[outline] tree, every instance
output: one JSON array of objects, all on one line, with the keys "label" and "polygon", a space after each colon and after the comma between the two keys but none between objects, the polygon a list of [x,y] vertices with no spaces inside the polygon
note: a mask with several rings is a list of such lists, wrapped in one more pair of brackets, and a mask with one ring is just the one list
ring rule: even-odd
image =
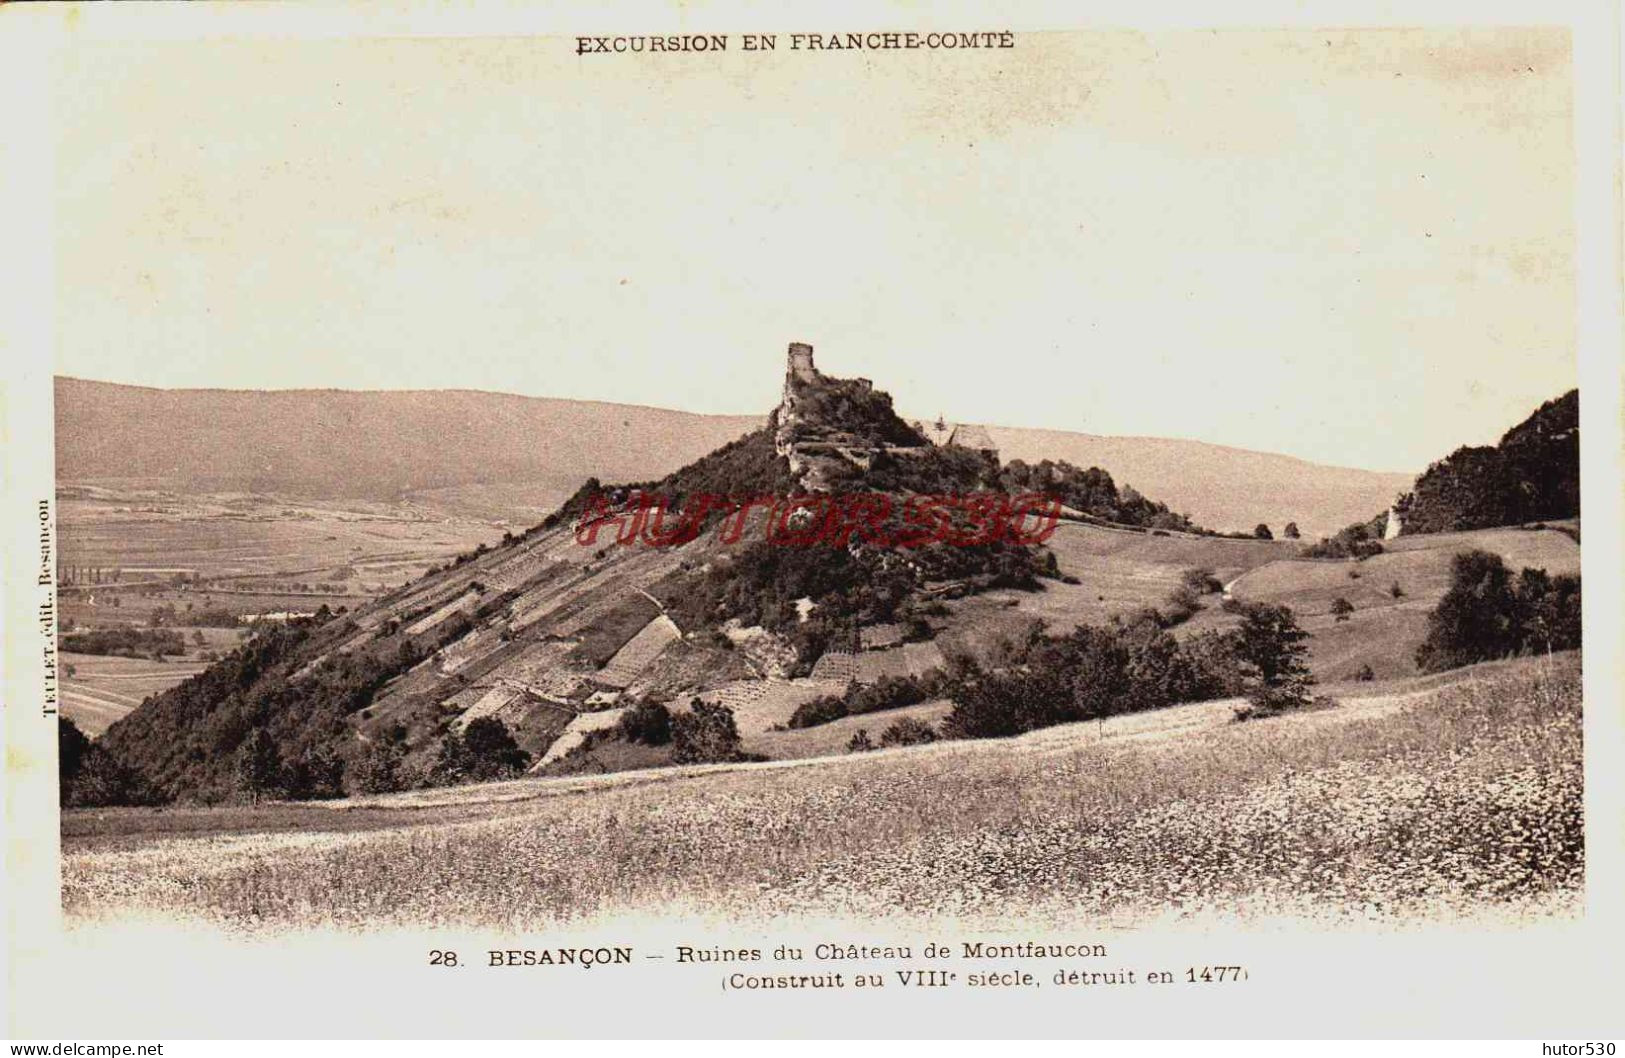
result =
[{"label": "tree", "polygon": [[867,729],[860,728],[852,737],[847,744],[847,751],[851,753],[871,751],[876,748],[868,733]]},{"label": "tree", "polygon": [[673,759],[675,763],[703,763],[732,761],[741,758],[740,739],[733,711],[726,705],[709,703],[694,698],[689,711],[674,716],[672,723]]},{"label": "tree", "polygon": [[1578,648],[1581,644],[1581,582],[1577,575],[1548,576],[1544,570],[1525,568],[1519,576],[1516,590],[1524,649],[1540,652]]},{"label": "tree", "polygon": [[1267,524],[1263,523],[1259,523],[1253,530],[1253,536],[1258,539],[1263,540],[1273,540],[1273,535]]},{"label": "tree", "polygon": [[1288,539],[1300,539],[1301,536],[1299,528],[1295,522],[1289,521],[1285,526],[1283,530],[1283,536]]},{"label": "tree", "polygon": [[278,790],[282,774],[282,761],[275,742],[263,727],[256,727],[238,748],[236,762],[237,788],[255,803]]},{"label": "tree", "polygon": [[508,777],[522,772],[530,763],[530,755],[519,747],[505,723],[497,717],[486,716],[477,718],[468,724],[462,736],[472,767],[472,778],[483,781]]},{"label": "tree", "polygon": [[1418,666],[1425,671],[1434,672],[1486,660],[1504,657],[1516,652],[1520,644],[1519,602],[1513,591],[1510,574],[1499,555],[1476,549],[1457,554],[1452,561],[1451,586],[1429,617],[1427,636],[1415,655]]},{"label": "tree", "polygon": [[343,795],[344,760],[325,749],[307,750],[286,768],[283,783],[287,796],[294,800],[317,800],[337,798]]},{"label": "tree", "polygon": [[369,742],[352,770],[354,788],[361,793],[380,793],[393,792],[402,788],[400,769],[404,755],[399,742]]},{"label": "tree", "polygon": [[64,716],[59,716],[58,725],[59,767],[59,800],[64,804],[69,803],[71,789],[92,749],[91,741],[72,720]]},{"label": "tree", "polygon": [[1338,596],[1331,605],[1330,611],[1334,616],[1335,620],[1339,622],[1347,621],[1350,615],[1355,611],[1355,607],[1344,597]]},{"label": "tree", "polygon": [[1108,634],[1084,625],[1081,637],[1051,643],[1033,652],[1024,664],[1014,664],[1004,670],[971,674],[954,695],[955,706],[943,725],[946,734],[958,738],[1003,738],[1081,718],[1078,694],[1089,700],[1088,679],[1080,679],[1077,664],[1079,645],[1087,636]]},{"label": "tree", "polygon": [[1126,707],[1130,686],[1128,671],[1129,653],[1116,634],[1088,626],[1081,626],[1072,638],[1078,649],[1072,684],[1072,699],[1077,719],[1096,719],[1102,723],[1106,717]]},{"label": "tree", "polygon": [[1480,528],[1575,516],[1580,513],[1579,466],[1579,405],[1577,391],[1572,391],[1543,405],[1526,420],[1508,431],[1495,447],[1463,447],[1430,466],[1416,481],[1414,491],[1401,500],[1407,534]]},{"label": "tree", "polygon": [[63,787],[60,793],[63,804],[78,806],[127,805],[148,803],[152,798],[141,778],[98,744],[92,742],[84,752],[80,765],[70,784]]},{"label": "tree", "polygon": [[434,762],[428,772],[428,784],[438,786],[457,785],[471,780],[474,769],[474,764],[466,743],[459,733],[453,731],[446,734],[439,745]]},{"label": "tree", "polygon": [[1255,711],[1269,713],[1302,706],[1310,700],[1309,688],[1316,682],[1304,662],[1308,652],[1306,642],[1310,635],[1300,628],[1292,611],[1285,606],[1254,602],[1245,605],[1243,622],[1236,634],[1236,652],[1246,671],[1249,700]]}]

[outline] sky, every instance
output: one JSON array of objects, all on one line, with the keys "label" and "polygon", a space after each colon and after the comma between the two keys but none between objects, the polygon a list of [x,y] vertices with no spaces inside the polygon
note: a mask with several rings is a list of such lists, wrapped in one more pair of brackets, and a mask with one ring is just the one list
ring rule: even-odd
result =
[{"label": "sky", "polygon": [[1483,30],[1021,32],[1010,50],[940,53],[802,53],[696,55],[578,56],[566,37],[88,42],[66,49],[56,85],[55,319],[58,374],[161,387],[478,389],[739,414],[764,413],[778,400],[786,344],[809,341],[827,374],[871,377],[906,414],[1103,434],[1183,437],[1377,470],[1416,471],[1463,443],[1484,444],[1576,382],[1570,39],[1563,30]]}]

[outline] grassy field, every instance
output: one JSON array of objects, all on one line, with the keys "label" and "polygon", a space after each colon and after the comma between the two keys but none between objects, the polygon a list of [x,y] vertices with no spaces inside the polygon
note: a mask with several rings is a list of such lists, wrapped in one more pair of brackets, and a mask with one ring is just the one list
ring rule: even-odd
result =
[{"label": "grassy field", "polygon": [[[1288,559],[1260,565],[1229,582],[1236,599],[1284,604],[1292,608],[1313,638],[1309,641],[1311,669],[1323,680],[1347,680],[1368,666],[1378,679],[1416,674],[1414,655],[1427,633],[1427,618],[1449,587],[1453,557],[1474,547],[1499,554],[1514,573],[1526,567],[1544,569],[1553,576],[1580,572],[1580,548],[1570,537],[1553,530],[1494,529],[1459,533],[1419,535],[1386,542],[1387,552],[1361,562]],[[1183,633],[1232,625],[1239,619],[1211,609],[1199,614]],[[1355,608],[1346,621],[1337,621],[1331,613],[1333,602],[1341,596]]]},{"label": "grassy field", "polygon": [[1181,916],[1315,917],[1333,924],[1396,926],[1420,919],[1566,913],[1576,909],[1583,871],[1579,657],[1563,655],[1476,667],[1446,676],[1345,688],[1339,707],[1247,724],[1231,723],[1228,703],[1210,703],[1051,729],[1008,741],[958,742],[832,758],[495,784],[317,804],[204,809],[70,811],[64,814],[63,902],[73,921],[150,914],[196,918],[246,930],[333,925],[350,929],[431,924],[533,929],[627,912],[722,912],[746,919],[840,915],[1008,927],[1024,922],[1119,924]]}]

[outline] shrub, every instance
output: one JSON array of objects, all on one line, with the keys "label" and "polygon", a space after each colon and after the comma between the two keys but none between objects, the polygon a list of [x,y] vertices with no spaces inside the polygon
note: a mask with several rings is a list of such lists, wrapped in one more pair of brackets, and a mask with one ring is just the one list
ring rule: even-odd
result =
[{"label": "shrub", "polygon": [[795,710],[789,722],[790,728],[804,728],[830,722],[849,715],[859,715],[915,705],[941,694],[948,679],[938,669],[917,677],[883,676],[872,684],[849,683],[842,696],[824,696],[804,703]]},{"label": "shrub", "polygon": [[1389,589],[1389,593],[1393,598],[1398,599],[1403,597],[1405,593],[1401,587],[1397,582],[1392,583]]},{"label": "shrub", "polygon": [[1288,539],[1300,539],[1301,536],[1299,528],[1295,522],[1289,521],[1285,526],[1283,530],[1283,536]]},{"label": "shrub", "polygon": [[673,761],[680,764],[734,761],[741,758],[740,738],[734,715],[730,707],[694,699],[688,712],[675,715],[672,722]]},{"label": "shrub", "polygon": [[70,784],[58,792],[63,804],[74,806],[137,805],[153,803],[155,799],[140,776],[97,743],[91,742],[81,758]]},{"label": "shrub", "polygon": [[1246,687],[1245,670],[1235,652],[1235,632],[1210,630],[1186,638],[1180,645],[1180,655],[1188,666],[1193,683],[1187,700],[1198,701],[1231,696],[1243,693]]},{"label": "shrub", "polygon": [[1344,597],[1338,596],[1331,605],[1330,611],[1338,622],[1347,621],[1356,608]]},{"label": "shrub", "polygon": [[1256,539],[1265,540],[1273,540],[1273,535],[1267,524],[1263,523],[1259,523],[1253,530],[1253,535]]},{"label": "shrub", "polygon": [[918,745],[937,741],[939,736],[929,724],[914,717],[905,717],[889,726],[881,735],[880,746],[884,747]]},{"label": "shrub", "polygon": [[1049,667],[1035,672],[1017,670],[984,674],[964,687],[956,697],[954,708],[945,722],[945,733],[957,738],[984,738],[1005,737],[1075,719],[1076,715],[1072,702],[1072,686],[1065,674]]},{"label": "shrub", "polygon": [[1163,627],[1173,627],[1183,623],[1200,610],[1201,606],[1197,592],[1187,584],[1182,584],[1170,593],[1159,612],[1158,623]]},{"label": "shrub", "polygon": [[664,704],[648,701],[641,701],[621,715],[618,724],[620,733],[627,741],[652,746],[666,745],[672,741],[672,715]]},{"label": "shrub", "polygon": [[1363,682],[1369,682],[1375,680],[1375,674],[1372,668],[1369,664],[1364,664],[1356,675],[1357,680]]},{"label": "shrub", "polygon": [[1516,591],[1522,628],[1523,645],[1526,650],[1547,651],[1578,648],[1581,644],[1581,584],[1579,576],[1564,575],[1550,579],[1543,570],[1525,568],[1520,575]]},{"label": "shrub", "polygon": [[1211,569],[1203,568],[1192,568],[1184,571],[1181,575],[1181,581],[1184,586],[1199,594],[1207,594],[1218,593],[1223,590],[1223,586]]},{"label": "shrub", "polygon": [[1302,552],[1306,557],[1319,558],[1351,558],[1361,560],[1383,552],[1383,545],[1379,542],[1385,517],[1350,525],[1341,530],[1330,539],[1322,539]]},{"label": "shrub", "polygon": [[1103,721],[1105,717],[1126,708],[1133,683],[1129,674],[1130,654],[1120,637],[1105,631],[1085,627],[1079,629],[1073,638],[1078,648],[1075,661],[1072,666],[1072,699],[1077,719],[1095,719]]},{"label": "shrub", "polygon": [[[1116,618],[1106,627],[1081,626],[1067,637],[1036,635],[1019,644],[1013,643],[987,671],[972,663],[954,667],[948,678],[954,708],[941,726],[941,735],[953,738],[1005,737],[1061,723],[1104,718],[1121,713],[1238,694],[1259,684],[1259,666],[1243,661],[1241,632],[1209,630],[1180,642],[1161,626],[1158,612],[1149,610],[1128,618]],[[1298,672],[1266,657],[1265,666],[1277,683],[1285,683]]]},{"label": "shrub", "polygon": [[932,638],[934,631],[929,621],[922,615],[918,613],[911,613],[905,620],[904,640],[908,642],[922,642]]},{"label": "shrub", "polygon": [[842,697],[827,695],[806,702],[797,707],[788,722],[790,729],[800,729],[825,724],[849,715],[846,700]]},{"label": "shrub", "polygon": [[1361,540],[1350,546],[1350,553],[1356,560],[1363,561],[1368,558],[1384,553],[1384,546],[1378,540]]},{"label": "shrub", "polygon": [[876,748],[866,729],[860,729],[852,736],[847,745],[847,751],[851,753],[872,751]]}]

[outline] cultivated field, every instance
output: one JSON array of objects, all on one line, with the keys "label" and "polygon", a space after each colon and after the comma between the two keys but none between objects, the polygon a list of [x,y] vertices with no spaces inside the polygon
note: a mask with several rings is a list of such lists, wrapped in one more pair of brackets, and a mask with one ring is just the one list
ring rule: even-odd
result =
[{"label": "cultivated field", "polygon": [[102,657],[63,653],[62,713],[93,737],[149,697],[202,670],[211,654],[224,654],[240,642],[239,628],[199,627],[188,620],[195,610],[247,619],[263,614],[312,612],[321,606],[355,608],[457,554],[500,540],[502,530],[493,524],[427,504],[412,502],[330,504],[288,501],[252,494],[181,495],[129,485],[64,484],[58,491],[58,537],[62,590],[58,602],[64,633],[129,626],[152,627],[154,612],[173,610],[176,617],[165,624],[185,637],[189,653],[160,662],[147,658]]},{"label": "cultivated field", "polygon": [[146,697],[160,693],[203,670],[207,663],[198,658],[171,658],[161,662],[148,659],[89,655],[64,652],[60,657],[60,711],[87,735],[97,737],[115,721],[141,704]]},{"label": "cultivated field", "polygon": [[[122,571],[117,589],[121,593],[143,582],[172,583],[178,575],[242,592],[309,591],[317,581],[336,585],[322,594],[367,597],[417,577],[430,565],[501,537],[501,528],[477,517],[450,513],[441,506],[352,502],[344,505],[294,501],[250,494],[183,495],[126,487],[62,485],[58,497],[58,547],[63,567]],[[103,596],[116,589],[104,582]],[[81,576],[80,586],[96,588]]]},{"label": "cultivated field", "polygon": [[1008,741],[963,742],[819,759],[503,783],[316,804],[204,809],[66,811],[64,818],[63,902],[72,921],[145,915],[191,917],[246,931],[331,925],[358,929],[429,924],[528,929],[628,912],[720,911],[746,919],[802,915],[951,920],[973,927],[1033,922],[1115,924],[1181,916],[1268,919],[1283,915],[1380,928],[1442,918],[1574,913],[1583,876],[1580,669],[1577,654],[1484,665],[1440,677],[1343,687],[1341,706],[1272,720],[1232,724],[1228,703],[1201,704],[1046,730]]}]

